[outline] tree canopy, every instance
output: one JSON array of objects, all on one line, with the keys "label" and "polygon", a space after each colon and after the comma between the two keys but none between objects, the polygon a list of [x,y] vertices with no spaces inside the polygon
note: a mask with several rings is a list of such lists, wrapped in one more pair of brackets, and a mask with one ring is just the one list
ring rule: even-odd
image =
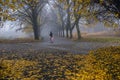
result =
[{"label": "tree canopy", "polygon": [[[50,4],[53,5],[57,5],[58,11],[60,13],[57,13],[59,17],[58,17],[60,21],[61,26],[62,27],[58,29],[61,29],[63,33],[63,35],[65,34],[64,31],[66,31],[66,36],[72,38],[72,30],[76,28],[78,34],[78,38],[82,37],[81,36],[80,34],[80,30],[79,26],[81,21],[80,20],[84,18],[88,24],[94,22],[101,21],[106,25],[110,26],[112,25],[117,26],[118,23],[120,23],[116,21],[120,19],[120,8],[119,3],[120,5],[120,0],[54,0],[55,2],[55,4]],[[6,20],[14,20],[18,19],[23,22],[26,23],[31,24],[34,33],[34,37],[35,39],[39,39],[40,27],[42,23],[41,22],[41,15],[43,7],[49,2],[52,0],[47,1],[49,0],[0,0],[0,14],[1,20],[5,21]]]}]

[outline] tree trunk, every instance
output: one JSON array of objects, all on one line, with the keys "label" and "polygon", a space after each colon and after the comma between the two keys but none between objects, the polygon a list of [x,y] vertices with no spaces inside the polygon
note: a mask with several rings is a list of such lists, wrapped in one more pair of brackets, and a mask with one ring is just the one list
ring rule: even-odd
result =
[{"label": "tree trunk", "polygon": [[[71,17],[70,12],[70,6],[67,8],[67,19],[66,32],[66,37],[69,38],[69,31],[71,27],[71,24],[70,15]],[[70,1],[71,0],[67,0],[67,4],[70,5]]]},{"label": "tree trunk", "polygon": [[59,33],[58,31],[59,35],[59,38],[61,36],[60,31],[59,29]]},{"label": "tree trunk", "polygon": [[62,29],[60,32],[61,37],[60,35],[61,38],[62,36]]},{"label": "tree trunk", "polygon": [[39,33],[38,26],[37,25],[33,25],[34,38],[35,40],[39,40]]},{"label": "tree trunk", "polygon": [[70,38],[73,38],[72,29],[70,29]]},{"label": "tree trunk", "polygon": [[79,23],[77,21],[76,27],[78,39],[82,38],[81,37],[80,28],[79,27]]},{"label": "tree trunk", "polygon": [[64,28],[62,30],[62,37],[65,37]]},{"label": "tree trunk", "polygon": [[59,37],[61,37],[61,31],[59,29]]},{"label": "tree trunk", "polygon": [[65,34],[63,29],[62,33],[62,37],[65,37]]},{"label": "tree trunk", "polygon": [[40,32],[39,27],[37,22],[37,18],[34,17],[33,26],[34,38],[35,40],[39,40],[39,30]]},{"label": "tree trunk", "polygon": [[62,30],[62,37],[65,37],[64,29],[65,31],[64,26],[64,22],[62,18],[61,22],[62,20],[62,26],[61,24]]},{"label": "tree trunk", "polygon": [[66,29],[66,36],[68,39],[69,36],[68,29]]}]

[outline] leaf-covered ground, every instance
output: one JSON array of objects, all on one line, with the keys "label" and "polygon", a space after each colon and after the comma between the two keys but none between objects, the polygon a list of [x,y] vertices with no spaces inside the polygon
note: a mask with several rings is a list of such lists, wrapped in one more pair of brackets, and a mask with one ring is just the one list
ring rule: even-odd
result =
[{"label": "leaf-covered ground", "polygon": [[[57,42],[57,39],[54,43],[50,43],[46,41],[41,43],[42,42],[26,43],[1,43],[0,46],[0,80],[120,80],[120,47],[114,47],[120,44],[117,42],[107,42],[87,41],[74,42],[70,40],[62,39],[59,40]],[[103,47],[108,47],[106,46],[111,46],[113,47],[103,48],[99,49],[98,48]],[[97,49],[99,50],[97,50],[94,51],[92,50]],[[85,54],[88,53],[90,54]]]},{"label": "leaf-covered ground", "polygon": [[120,78],[120,47],[108,47],[110,48],[105,48],[99,49],[96,51],[92,51],[88,54],[70,54],[70,53],[59,50],[53,50],[51,54],[51,50],[47,49],[49,50],[33,51],[27,51],[23,53],[9,53],[11,54],[2,53],[0,56],[0,79],[5,80],[119,80]]}]

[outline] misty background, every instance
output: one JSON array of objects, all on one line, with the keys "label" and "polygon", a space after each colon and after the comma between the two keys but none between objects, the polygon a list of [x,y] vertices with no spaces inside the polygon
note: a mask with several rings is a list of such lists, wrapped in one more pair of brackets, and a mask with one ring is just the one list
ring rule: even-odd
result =
[{"label": "misty background", "polygon": [[[4,26],[0,28],[0,38],[4,39],[8,39],[23,38],[29,38],[33,37],[33,33],[32,32],[28,33],[24,31],[20,30],[17,31],[18,27],[19,29],[21,25],[14,26],[14,24],[17,22],[6,21],[4,24]],[[105,27],[103,23],[100,22],[98,23],[93,26],[80,25],[81,34],[84,36],[89,35],[104,35],[102,36],[107,35],[113,35],[115,34],[115,30],[114,32],[113,28],[107,27]],[[59,30],[57,30],[59,26],[55,21],[57,20],[52,17],[55,15],[50,15],[48,16],[47,17],[47,21],[41,28],[41,36],[43,37],[47,37],[49,36],[49,32],[51,31],[55,34],[57,34],[57,31]],[[75,28],[73,31],[73,34],[77,33],[76,32]]]},{"label": "misty background", "polygon": [[[58,11],[53,5],[54,3],[50,0],[49,4],[46,4],[44,8],[43,9],[42,14],[41,12],[42,18],[41,16],[42,20],[42,24],[40,28],[40,36],[44,38],[49,37],[49,33],[51,30],[54,34],[55,35],[57,36],[58,32],[58,29],[59,31],[61,25],[60,24],[58,16]],[[21,25],[16,23],[19,23],[19,21],[7,21],[5,22],[4,22],[0,29],[0,38],[3,39],[9,39],[24,38],[29,38],[33,37],[33,33],[32,30],[30,31],[20,29],[18,29],[22,27],[23,29],[26,25],[26,24]],[[117,33],[116,35],[116,32],[112,26],[108,27],[105,27],[103,23],[102,22],[98,22],[95,24],[90,25],[80,24],[81,35],[84,37],[84,36],[95,35],[101,35],[105,36],[106,34],[107,36],[120,35]],[[76,33],[76,29],[73,30],[73,34],[75,37]],[[29,25],[27,23],[27,26],[31,26]]]}]

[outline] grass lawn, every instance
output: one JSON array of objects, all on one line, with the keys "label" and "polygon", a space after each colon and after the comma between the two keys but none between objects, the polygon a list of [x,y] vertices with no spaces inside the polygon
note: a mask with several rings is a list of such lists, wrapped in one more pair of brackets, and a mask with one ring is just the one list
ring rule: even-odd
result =
[{"label": "grass lawn", "polygon": [[118,42],[119,44],[120,40],[120,37],[93,37],[95,38],[91,37],[86,37],[84,38],[84,37],[79,40],[76,41],[78,41],[91,42]]},{"label": "grass lawn", "polygon": [[43,41],[41,40],[35,40],[31,38],[18,38],[14,39],[11,39],[13,40],[7,39],[0,39],[0,43],[25,43],[38,42]]}]

